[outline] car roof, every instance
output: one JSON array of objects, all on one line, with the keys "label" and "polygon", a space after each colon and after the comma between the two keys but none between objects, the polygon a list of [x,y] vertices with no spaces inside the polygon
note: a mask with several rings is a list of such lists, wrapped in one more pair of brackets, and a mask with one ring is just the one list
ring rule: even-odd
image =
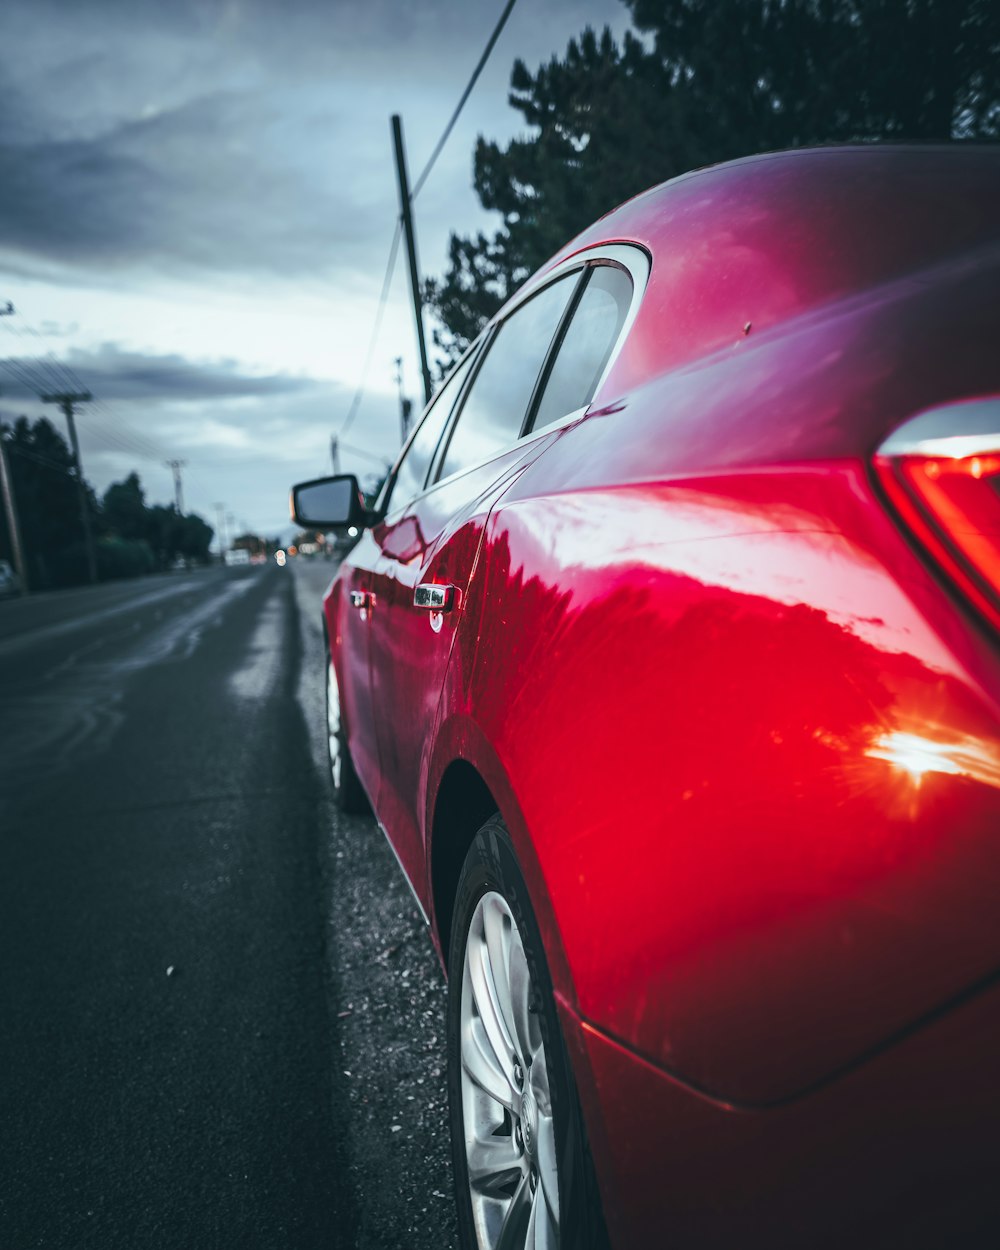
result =
[{"label": "car roof", "polygon": [[531,281],[535,286],[552,267],[586,250],[611,243],[631,242],[648,251],[654,264],[643,304],[671,326],[656,359],[659,368],[681,364],[731,343],[749,324],[757,333],[814,307],[1000,244],[1000,146],[954,144],[941,146],[855,145],[763,154],[685,174],[642,193],[601,218],[565,247]]}]

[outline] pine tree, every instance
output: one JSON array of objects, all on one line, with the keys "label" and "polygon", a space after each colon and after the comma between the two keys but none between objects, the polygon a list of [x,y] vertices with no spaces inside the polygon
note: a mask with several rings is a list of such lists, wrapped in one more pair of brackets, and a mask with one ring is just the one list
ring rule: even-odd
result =
[{"label": "pine tree", "polygon": [[493,235],[451,236],[446,276],[427,282],[426,295],[440,322],[434,338],[446,364],[453,360],[525,278],[581,229],[631,195],[686,170],[756,152],[833,142],[991,140],[1000,139],[1000,5],[994,0],[625,0],[637,31],[617,44],[607,29],[599,36],[589,29],[533,75],[520,60],[512,70],[510,102],[531,130],[504,147],[480,137],[475,149],[474,186],[484,208],[500,213],[501,225]]}]

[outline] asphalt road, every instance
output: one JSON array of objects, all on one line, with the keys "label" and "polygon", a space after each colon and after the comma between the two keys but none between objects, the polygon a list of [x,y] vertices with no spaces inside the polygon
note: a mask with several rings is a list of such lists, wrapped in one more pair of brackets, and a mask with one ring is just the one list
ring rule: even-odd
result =
[{"label": "asphalt road", "polygon": [[325,771],[319,598],[334,566],[294,562],[288,569],[207,570],[0,603],[0,1248],[391,1247],[446,1250],[455,1240],[446,1120],[443,977],[391,853],[371,819],[339,817],[330,804]]}]

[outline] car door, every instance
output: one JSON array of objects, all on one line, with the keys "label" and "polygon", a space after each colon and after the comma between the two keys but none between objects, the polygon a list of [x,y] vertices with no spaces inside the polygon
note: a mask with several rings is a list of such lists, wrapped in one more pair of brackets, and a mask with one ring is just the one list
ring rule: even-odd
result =
[{"label": "car door", "polygon": [[400,510],[394,509],[373,536],[382,550],[372,579],[376,602],[371,625],[371,674],[382,774],[377,810],[385,831],[420,900],[426,903],[423,813],[426,804],[427,748],[451,647],[492,505],[524,463],[542,448],[538,440],[529,445],[519,441],[526,427],[538,379],[584,272],[580,268],[554,280],[520,305],[495,328],[476,361],[473,376],[460,395],[428,476],[428,486]]},{"label": "car door", "polygon": [[325,601],[325,612],[336,676],[341,718],[354,768],[363,786],[373,803],[377,802],[380,777],[377,739],[370,691],[370,640],[371,590],[372,574],[380,552],[369,531],[364,531],[356,545],[342,563]]}]

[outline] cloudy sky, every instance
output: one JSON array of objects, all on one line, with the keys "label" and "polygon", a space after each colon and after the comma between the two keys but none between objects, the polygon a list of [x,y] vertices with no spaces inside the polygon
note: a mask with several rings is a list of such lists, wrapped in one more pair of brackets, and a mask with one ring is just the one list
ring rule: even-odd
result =
[{"label": "cloudy sky", "polygon": [[[16,315],[0,317],[0,358],[35,359],[33,372],[54,383],[62,363],[97,397],[77,415],[84,471],[99,492],[135,468],[151,502],[170,502],[174,492],[168,459],[183,459],[184,506],[215,524],[219,500],[238,525],[271,534],[287,529],[287,486],[329,470],[329,439],[343,423],[362,372],[398,209],[389,116],[402,114],[412,181],[425,165],[504,6],[502,0],[5,0],[0,11],[0,307],[12,300]],[[444,270],[448,235],[490,226],[471,188],[475,135],[506,139],[519,132],[521,118],[506,104],[510,67],[519,55],[534,69],[588,25],[624,30],[627,14],[619,0],[518,0],[489,63],[415,205],[419,258],[425,275]],[[400,256],[362,407],[347,437],[341,468],[364,476],[395,456],[400,430],[392,358],[402,354],[405,391],[421,396],[405,266]],[[0,419],[47,414],[64,430],[61,414],[40,404],[9,368],[0,368]]]}]

